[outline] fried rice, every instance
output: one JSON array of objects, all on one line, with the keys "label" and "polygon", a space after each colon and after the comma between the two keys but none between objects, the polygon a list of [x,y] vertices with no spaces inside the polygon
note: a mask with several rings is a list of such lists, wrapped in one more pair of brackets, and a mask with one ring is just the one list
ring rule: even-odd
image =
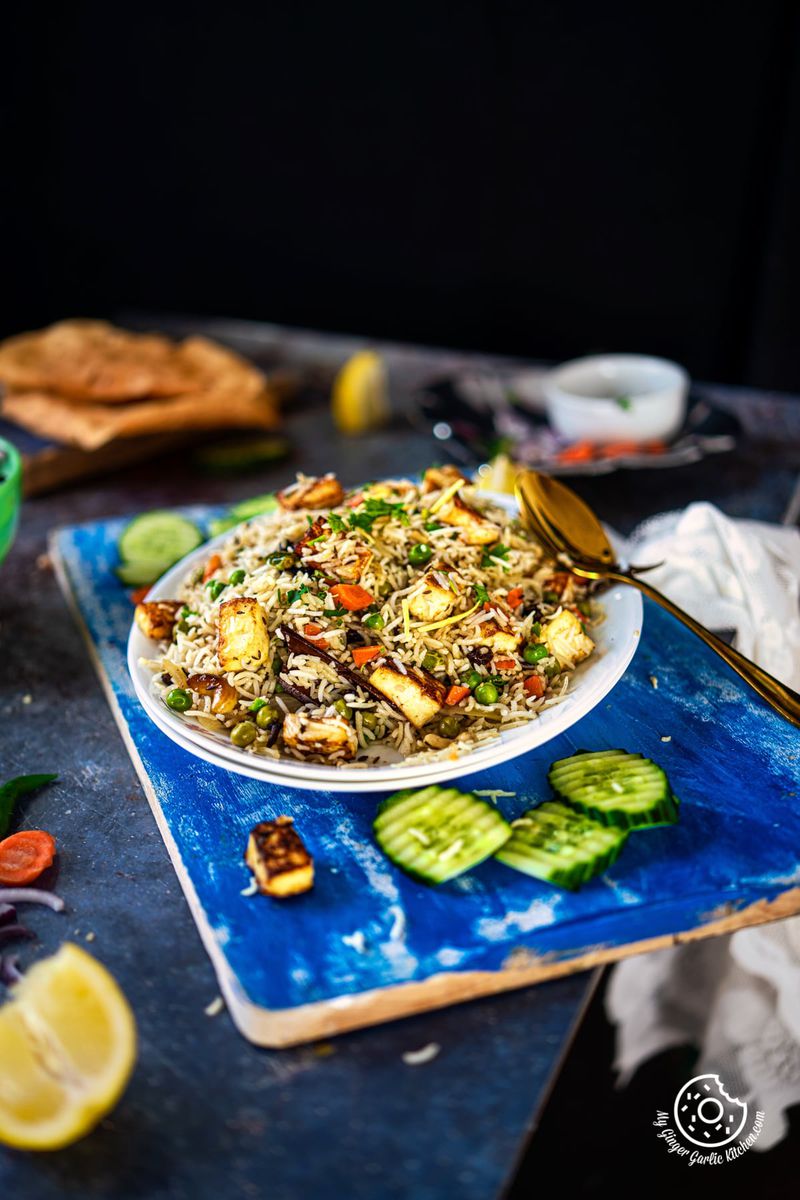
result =
[{"label": "fried rice", "polygon": [[171,636],[160,630],[159,653],[145,663],[153,671],[152,690],[165,704],[176,687],[188,695],[182,719],[255,755],[367,767],[376,763],[455,757],[528,722],[564,697],[576,664],[594,651],[590,628],[601,614],[588,596],[593,586],[547,556],[517,518],[485,497],[453,467],[428,470],[422,480],[388,479],[346,493],[332,475],[317,480],[302,476],[280,494],[277,510],[242,525],[184,580],[173,605]]}]

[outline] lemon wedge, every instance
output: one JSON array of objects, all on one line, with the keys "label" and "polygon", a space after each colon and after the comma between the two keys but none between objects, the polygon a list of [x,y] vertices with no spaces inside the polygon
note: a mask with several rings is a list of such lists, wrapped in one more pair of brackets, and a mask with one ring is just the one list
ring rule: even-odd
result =
[{"label": "lemon wedge", "polygon": [[499,454],[479,469],[477,477],[477,489],[509,494],[514,495],[514,486],[516,478],[520,471],[524,469],[521,464],[516,463],[505,454]]},{"label": "lemon wedge", "polygon": [[390,413],[388,390],[388,375],[384,361],[378,352],[366,350],[357,353],[347,360],[336,375],[332,390],[332,415],[337,428],[345,434],[358,434],[378,428],[386,422]]},{"label": "lemon wedge", "polygon": [[130,1006],[113,977],[96,959],[75,945],[67,942],[55,955],[37,963],[11,991],[11,997],[0,1010],[0,1142],[22,1149],[53,1150],[70,1144],[89,1132],[117,1101],[129,1080],[136,1057],[136,1026]]}]

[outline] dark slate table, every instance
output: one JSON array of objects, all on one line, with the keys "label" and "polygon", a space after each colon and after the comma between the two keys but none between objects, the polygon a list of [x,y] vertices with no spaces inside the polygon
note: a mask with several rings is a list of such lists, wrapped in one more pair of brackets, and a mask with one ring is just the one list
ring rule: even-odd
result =
[{"label": "dark slate table", "polygon": [[[140,1035],[139,1063],[124,1100],[95,1133],[67,1151],[33,1157],[0,1149],[0,1193],[26,1200],[103,1197],[112,1200],[202,1200],[206,1197],[337,1198],[487,1199],[499,1195],[530,1135],[598,975],[584,974],[338,1038],[334,1042],[276,1052],[254,1049],[237,1034],[225,1012],[209,1017],[204,1010],[217,996],[216,983],[149,810],[80,639],[60,595],[45,555],[47,532],[55,525],[178,503],[230,501],[271,488],[286,477],[287,465],[233,481],[210,480],[194,471],[187,457],[177,455],[26,504],[18,541],[2,571],[0,598],[0,764],[2,777],[34,771],[58,771],[60,782],[28,801],[26,821],[53,830],[62,851],[58,889],[68,902],[67,915],[25,910],[40,939],[23,950],[24,962],[55,949],[66,937],[85,942],[115,973],[135,1009]],[[703,497],[731,513],[779,521],[791,496],[800,460],[791,448],[765,450],[746,440],[733,454],[675,470],[622,473],[576,484],[610,523],[627,532],[641,517]],[[399,418],[389,430],[354,441],[336,435],[321,395],[313,392],[291,406],[287,426],[296,450],[291,469],[336,469],[345,482],[422,468],[442,450]],[[354,346],[353,340],[243,324],[173,321],[174,330],[203,329],[227,339],[263,362],[310,366],[322,382]],[[421,379],[469,363],[469,356],[389,347],[394,397],[402,409]],[[401,1056],[434,1041],[442,1048],[425,1066],[408,1066]],[[759,399],[730,391],[727,397],[745,408]]]}]

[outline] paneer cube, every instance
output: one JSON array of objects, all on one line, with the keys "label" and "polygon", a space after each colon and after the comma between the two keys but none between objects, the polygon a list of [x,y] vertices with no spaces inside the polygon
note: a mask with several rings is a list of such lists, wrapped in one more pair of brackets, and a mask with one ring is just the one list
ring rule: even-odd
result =
[{"label": "paneer cube", "polygon": [[[358,582],[367,568],[373,557],[373,552],[366,546],[351,546],[346,550],[337,551],[337,544],[346,541],[345,535],[332,533],[329,522],[323,517],[317,517],[294,546],[295,551],[300,557],[304,567],[311,570],[318,569],[329,575],[346,582]],[[329,547],[332,543],[335,553],[326,557],[319,557],[321,549]],[[324,538],[324,542],[318,542],[318,538]]]},{"label": "paneer cube", "polygon": [[339,716],[311,717],[301,711],[287,714],[283,722],[282,733],[285,746],[299,754],[311,754],[340,759],[352,759],[358,748],[357,736],[352,725]]},{"label": "paneer cube", "polygon": [[496,653],[510,654],[516,651],[521,641],[521,635],[509,627],[503,627],[493,619],[480,624],[481,635],[492,649]]},{"label": "paneer cube", "polygon": [[280,898],[305,892],[312,888],[314,880],[314,869],[313,860],[293,826],[293,818],[283,815],[269,821],[259,822],[250,833],[244,860],[254,874],[260,893]]},{"label": "paneer cube", "polygon": [[136,605],[134,616],[136,624],[145,636],[154,640],[167,640],[171,638],[178,614],[182,607],[182,603],[178,601],[162,600],[161,601],[143,602]]},{"label": "paneer cube", "polygon": [[322,477],[302,477],[294,484],[278,493],[277,498],[281,506],[287,510],[331,508],[341,504],[344,497],[344,492],[337,478],[331,472]]},{"label": "paneer cube", "polygon": [[330,529],[329,522],[323,517],[317,517],[308,527],[303,534],[294,545],[294,551],[301,556],[305,553],[309,552],[313,552],[312,542],[316,542],[316,539],[330,534]]},{"label": "paneer cube", "polygon": [[436,467],[432,467],[426,470],[423,477],[422,492],[424,493],[443,490],[458,481],[468,482],[467,478],[460,469],[450,463]]},{"label": "paneer cube", "polygon": [[405,667],[405,673],[392,663],[383,663],[374,670],[370,677],[370,684],[376,688],[392,702],[415,727],[420,728],[439,712],[444,703],[447,690],[445,686],[428,673]]},{"label": "paneer cube", "polygon": [[468,545],[489,545],[499,540],[500,531],[496,525],[487,519],[456,495],[438,513],[438,518],[444,523],[459,528],[461,540]]},{"label": "paneer cube", "polygon": [[455,596],[450,588],[442,586],[436,575],[436,571],[432,570],[424,577],[423,584],[419,591],[413,593],[409,600],[409,613],[419,621],[432,622],[446,618],[452,611],[455,605]]},{"label": "paneer cube", "polygon": [[328,559],[320,560],[313,557],[303,557],[303,565],[308,568],[321,570],[326,574],[346,582],[358,582],[362,576],[373,557],[372,551],[366,547],[347,551],[340,556],[336,555]]},{"label": "paneer cube", "polygon": [[266,616],[259,602],[254,597],[235,597],[220,604],[218,622],[218,657],[221,668],[225,671],[249,670],[258,671],[266,667],[269,660],[269,649],[270,643]]},{"label": "paneer cube", "polygon": [[543,626],[541,636],[542,640],[562,667],[571,668],[591,654],[595,647],[593,642],[583,630],[580,620],[571,611],[564,610]]}]

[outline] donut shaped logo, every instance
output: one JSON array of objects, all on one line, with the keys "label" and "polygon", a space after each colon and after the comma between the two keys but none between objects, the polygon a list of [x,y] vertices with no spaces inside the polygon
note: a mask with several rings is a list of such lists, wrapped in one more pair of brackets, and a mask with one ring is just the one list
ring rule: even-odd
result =
[{"label": "donut shaped logo", "polygon": [[718,1074],[705,1074],[695,1077],[685,1084],[676,1097],[674,1107],[674,1117],[677,1128],[687,1140],[698,1146],[713,1148],[723,1147],[736,1139],[744,1127],[748,1110],[747,1103],[727,1094]]}]

